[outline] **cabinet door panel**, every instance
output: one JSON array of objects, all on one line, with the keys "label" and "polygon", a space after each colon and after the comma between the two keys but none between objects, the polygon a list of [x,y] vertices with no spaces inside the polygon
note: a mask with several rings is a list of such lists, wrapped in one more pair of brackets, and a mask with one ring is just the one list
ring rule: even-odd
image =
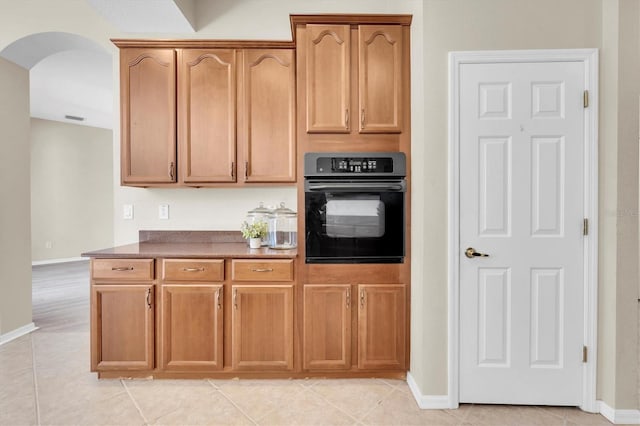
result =
[{"label": "cabinet door panel", "polygon": [[154,298],[153,285],[125,285],[121,284],[109,285],[92,285],[91,298],[91,321],[92,371],[121,370],[149,370],[154,368]]},{"label": "cabinet door panel", "polygon": [[304,318],[303,322],[304,338],[304,369],[350,369],[351,362],[351,285],[305,285],[304,290]]},{"label": "cabinet door panel", "polygon": [[181,175],[185,183],[224,182],[235,182],[236,140],[236,67],[235,51],[228,49],[215,49],[207,50],[185,49],[179,52],[179,106],[178,110],[179,124],[179,140],[181,148]]},{"label": "cabinet door panel", "polygon": [[308,24],[307,29],[307,73],[306,77],[307,109],[307,133],[317,132],[350,133],[350,25],[316,25]]},{"label": "cabinet door panel", "polygon": [[132,183],[163,183],[176,181],[176,127],[175,110],[176,106],[175,65],[175,52],[171,49],[121,49],[120,54],[121,94],[122,164],[121,178],[123,184]]},{"label": "cabinet door panel", "polygon": [[162,312],[161,316],[162,330],[162,365],[164,369],[187,371],[193,370],[202,371],[218,370],[223,368],[223,314],[222,285],[162,285]]},{"label": "cabinet door panel", "polygon": [[360,133],[389,133],[401,131],[402,107],[402,30],[401,26],[387,25],[387,26],[363,25],[359,27],[359,122]]},{"label": "cabinet door panel", "polygon": [[359,285],[359,304],[358,355],[358,369],[404,369],[405,365],[406,336],[406,326],[405,322],[406,312],[405,285]]},{"label": "cabinet door panel", "polygon": [[232,367],[237,370],[291,370],[293,366],[293,285],[268,286],[234,285],[232,299],[233,310],[232,319]]},{"label": "cabinet door panel", "polygon": [[243,126],[245,182],[295,182],[295,74],[294,55],[292,50],[272,50],[244,50],[243,55],[243,67],[242,92],[244,96],[242,120]]}]

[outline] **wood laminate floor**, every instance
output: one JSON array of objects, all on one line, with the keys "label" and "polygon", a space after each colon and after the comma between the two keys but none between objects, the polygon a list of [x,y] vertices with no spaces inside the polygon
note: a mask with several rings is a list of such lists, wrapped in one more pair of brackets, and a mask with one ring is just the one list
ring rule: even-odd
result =
[{"label": "wood laminate floor", "polygon": [[33,267],[33,317],[39,330],[0,346],[0,425],[206,425],[240,424],[255,425],[596,425],[610,425],[601,415],[585,413],[575,408],[552,407],[463,405],[457,410],[419,410],[406,382],[398,380],[361,379],[337,380],[312,379],[306,380],[99,380],[89,370],[89,267],[87,261]]}]

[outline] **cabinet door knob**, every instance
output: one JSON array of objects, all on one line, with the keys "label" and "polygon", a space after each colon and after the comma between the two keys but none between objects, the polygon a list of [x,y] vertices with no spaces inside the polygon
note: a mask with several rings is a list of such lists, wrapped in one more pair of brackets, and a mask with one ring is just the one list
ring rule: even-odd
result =
[{"label": "cabinet door knob", "polygon": [[231,165],[231,169],[230,174],[231,172],[231,177],[234,178],[235,176],[235,162],[232,162]]}]

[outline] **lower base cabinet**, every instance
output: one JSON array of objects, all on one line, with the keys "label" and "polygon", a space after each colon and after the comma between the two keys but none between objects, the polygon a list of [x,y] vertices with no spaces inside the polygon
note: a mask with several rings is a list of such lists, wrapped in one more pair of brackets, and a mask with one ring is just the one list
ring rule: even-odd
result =
[{"label": "lower base cabinet", "polygon": [[232,369],[237,370],[293,370],[293,285],[281,285],[259,284],[257,285],[232,285]]},{"label": "lower base cabinet", "polygon": [[387,285],[363,284],[358,286],[358,292],[359,298],[358,307],[358,369],[405,369],[406,339],[406,292],[405,285]]},{"label": "lower base cabinet", "polygon": [[162,335],[162,367],[168,371],[214,371],[223,369],[223,285],[185,285],[181,284],[171,285],[163,284],[161,297],[162,303],[161,331]]},{"label": "lower base cabinet", "polygon": [[[308,370],[352,370],[352,352],[357,351],[357,370],[401,370],[405,368],[406,350],[406,287],[402,284],[367,284],[353,285],[353,289],[357,290],[356,297],[352,297],[352,285],[347,284],[325,285],[312,285],[308,284],[304,287],[303,344],[303,369]],[[353,327],[357,333],[356,346],[352,347],[352,331]],[[353,304],[357,304],[357,315],[352,312]]]},{"label": "lower base cabinet", "polygon": [[351,297],[351,285],[305,285],[304,290],[303,336],[304,340],[303,349],[303,368],[310,370],[347,370],[351,368],[351,324],[352,320]]},{"label": "lower base cabinet", "polygon": [[150,370],[154,368],[154,284],[126,284],[102,282],[98,285],[94,284],[91,289],[91,371],[124,370]]}]

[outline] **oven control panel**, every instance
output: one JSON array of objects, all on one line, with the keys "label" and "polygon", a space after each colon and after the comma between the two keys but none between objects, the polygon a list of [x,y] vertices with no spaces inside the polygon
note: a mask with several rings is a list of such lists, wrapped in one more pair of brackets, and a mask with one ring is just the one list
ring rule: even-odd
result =
[{"label": "oven control panel", "polygon": [[360,158],[338,157],[320,157],[317,162],[317,168],[316,172],[321,173],[337,174],[344,173],[393,173],[393,159],[383,157],[371,158]]},{"label": "oven control panel", "polygon": [[406,174],[406,158],[404,153],[400,152],[306,152],[304,156],[304,178],[355,178],[359,177],[371,179],[376,178],[404,178]]}]

